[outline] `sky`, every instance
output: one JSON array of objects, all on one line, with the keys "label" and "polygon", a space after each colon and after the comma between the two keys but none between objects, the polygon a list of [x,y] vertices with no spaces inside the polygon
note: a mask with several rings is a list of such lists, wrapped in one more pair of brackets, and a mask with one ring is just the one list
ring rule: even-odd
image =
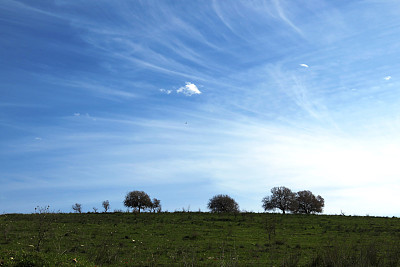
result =
[{"label": "sky", "polygon": [[164,211],[206,210],[208,200],[216,194],[227,194],[235,199],[243,211],[263,212],[261,198],[270,195],[271,188],[284,185],[294,191],[309,190],[325,199],[324,214],[400,216],[400,67],[400,2],[396,0],[313,0],[223,1],[215,0],[77,1],[61,0],[25,1],[6,0],[0,6],[0,213],[32,213],[36,206],[49,206],[52,211],[71,212],[73,203],[81,203],[84,211],[101,210],[101,202],[109,199],[111,210],[124,209],[123,201],[128,191],[141,190],[160,200]]}]

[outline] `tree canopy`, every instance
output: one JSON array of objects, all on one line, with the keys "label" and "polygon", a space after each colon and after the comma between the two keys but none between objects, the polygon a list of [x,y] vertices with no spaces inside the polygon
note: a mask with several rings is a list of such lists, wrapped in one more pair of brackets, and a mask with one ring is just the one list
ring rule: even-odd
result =
[{"label": "tree canopy", "polygon": [[159,199],[153,198],[152,202],[151,209],[153,212],[161,212],[161,201]]},{"label": "tree canopy", "polygon": [[287,211],[291,211],[296,203],[295,202],[295,193],[292,192],[289,188],[282,186],[280,187],[275,187],[271,189],[271,191],[272,195],[270,196],[265,197],[262,201],[263,203],[262,207],[263,207],[265,211],[270,210],[280,209],[284,215]]},{"label": "tree canopy", "polygon": [[323,211],[324,203],[324,199],[319,195],[316,197],[310,190],[305,190],[294,193],[288,188],[282,186],[280,187],[275,187],[271,189],[272,195],[263,198],[262,202],[262,206],[265,211],[270,210],[280,209],[284,215],[286,212],[301,213],[309,214],[312,213],[320,213]]},{"label": "tree canopy", "polygon": [[151,208],[152,206],[152,202],[148,194],[143,191],[132,191],[128,193],[127,194],[124,201],[124,205],[129,208],[133,208],[135,210],[137,209],[139,213],[140,213],[142,209]]},{"label": "tree canopy", "polygon": [[227,212],[239,212],[239,206],[235,200],[229,196],[220,194],[215,196],[209,200],[208,207],[211,211],[212,212],[220,213]]},{"label": "tree canopy", "polygon": [[296,197],[297,204],[297,208],[296,212],[301,213],[309,214],[312,213],[321,213],[324,206],[324,199],[319,195],[316,197],[312,192],[307,190],[305,190],[297,192]]}]

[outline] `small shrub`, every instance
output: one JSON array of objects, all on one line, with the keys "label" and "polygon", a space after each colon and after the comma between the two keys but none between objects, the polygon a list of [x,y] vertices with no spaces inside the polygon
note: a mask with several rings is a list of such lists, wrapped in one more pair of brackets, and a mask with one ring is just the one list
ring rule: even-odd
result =
[{"label": "small shrub", "polygon": [[107,238],[101,243],[100,248],[96,249],[96,253],[93,260],[96,264],[103,265],[108,265],[118,262],[119,248],[112,245],[111,244],[111,238]]},{"label": "small shrub", "polygon": [[10,243],[11,239],[9,234],[11,229],[11,226],[10,225],[6,223],[5,225],[1,225],[0,227],[4,230],[3,231],[4,244],[6,244]]},{"label": "small shrub", "polygon": [[300,254],[290,254],[290,255],[284,258],[282,263],[281,266],[286,267],[294,267],[298,266],[298,264],[300,260]]},{"label": "small shrub", "polygon": [[183,237],[183,240],[195,240],[199,238],[199,236],[200,236],[198,232],[193,232],[189,235],[187,235]]},{"label": "small shrub", "polygon": [[121,209],[116,209],[115,208],[114,213],[122,213],[125,212]]},{"label": "small shrub", "polygon": [[270,218],[267,217],[264,226],[265,230],[268,237],[269,242],[270,241],[272,236],[275,236],[276,232],[276,219]]}]

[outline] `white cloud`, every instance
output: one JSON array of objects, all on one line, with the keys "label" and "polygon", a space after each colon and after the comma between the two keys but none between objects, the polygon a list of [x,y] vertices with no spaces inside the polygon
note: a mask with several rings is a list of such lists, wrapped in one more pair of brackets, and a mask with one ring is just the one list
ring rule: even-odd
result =
[{"label": "white cloud", "polygon": [[186,82],[186,85],[184,87],[180,87],[177,91],[177,93],[182,93],[186,95],[187,96],[191,96],[195,94],[201,94],[201,92],[197,87],[196,85],[189,82]]},{"label": "white cloud", "polygon": [[82,115],[79,113],[74,113],[74,116],[78,117],[78,116]]},{"label": "white cloud", "polygon": [[172,90],[160,89],[159,88],[160,92],[167,94],[171,94],[172,92]]},{"label": "white cloud", "polygon": [[308,68],[309,66],[306,64],[298,64],[302,67]]},{"label": "white cloud", "polygon": [[387,76],[383,78],[388,81],[389,80],[393,77],[390,76]]}]

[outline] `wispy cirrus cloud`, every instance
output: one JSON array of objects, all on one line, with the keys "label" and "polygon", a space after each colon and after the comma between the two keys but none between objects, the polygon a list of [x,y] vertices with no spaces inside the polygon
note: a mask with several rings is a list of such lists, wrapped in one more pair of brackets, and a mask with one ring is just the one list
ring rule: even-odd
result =
[{"label": "wispy cirrus cloud", "polygon": [[274,81],[283,93],[287,95],[293,104],[294,103],[301,111],[305,112],[306,115],[318,120],[326,120],[328,115],[327,110],[322,100],[315,96],[319,93],[315,90],[311,90],[315,88],[310,84],[308,84],[307,77],[288,70],[283,70],[279,67],[270,70],[270,74]]},{"label": "wispy cirrus cloud", "polygon": [[[33,75],[36,79],[41,81],[43,83],[47,83],[51,85],[55,85],[64,87],[72,89],[78,91],[85,91],[90,93],[94,96],[99,98],[103,98],[111,100],[130,99],[139,97],[138,95],[128,90],[124,90],[120,87],[132,89],[136,86],[130,82],[122,82],[110,80],[106,78],[103,80],[104,77],[99,78],[97,81],[80,75],[69,76],[65,75],[51,76],[47,74],[38,73]],[[112,84],[114,85],[107,85]]]},{"label": "wispy cirrus cloud", "polygon": [[[148,1],[133,4],[128,1],[108,2],[60,1],[44,3],[9,1],[0,7],[5,37],[0,42],[10,52],[0,55],[5,63],[0,68],[9,72],[0,78],[6,93],[2,94],[0,118],[3,140],[0,144],[1,183],[14,210],[31,211],[27,203],[35,202],[37,197],[25,192],[37,192],[77,192],[70,184],[84,188],[73,197],[65,195],[59,206],[68,212],[70,201],[92,200],[109,193],[113,187],[113,199],[122,206],[120,199],[127,187],[138,187],[163,199],[163,206],[172,210],[188,200],[197,208],[204,208],[210,195],[217,193],[233,194],[244,209],[259,211],[261,198],[274,186],[286,185],[295,190],[309,189],[326,198],[327,213],[337,213],[346,206],[354,213],[365,213],[374,204],[370,197],[376,187],[383,197],[387,185],[391,203],[396,203],[396,177],[400,175],[394,159],[399,158],[400,141],[398,135],[400,128],[398,83],[390,76],[397,77],[399,64],[395,59],[399,51],[396,41],[399,35],[397,5],[394,1],[371,6],[371,1],[250,1],[208,1],[172,4],[168,2]],[[186,199],[172,198],[165,186],[188,193]],[[17,103],[26,103],[31,109],[20,108]],[[46,112],[35,103],[46,103]],[[379,207],[375,207],[375,214],[384,212]],[[27,199],[22,203],[15,204],[17,199]],[[17,190],[24,198],[14,196]]]},{"label": "wispy cirrus cloud", "polygon": [[304,37],[304,34],[302,30],[297,26],[294,23],[288,16],[284,9],[285,7],[282,6],[282,1],[278,0],[274,0],[272,1],[280,18],[296,32],[303,37]]}]

